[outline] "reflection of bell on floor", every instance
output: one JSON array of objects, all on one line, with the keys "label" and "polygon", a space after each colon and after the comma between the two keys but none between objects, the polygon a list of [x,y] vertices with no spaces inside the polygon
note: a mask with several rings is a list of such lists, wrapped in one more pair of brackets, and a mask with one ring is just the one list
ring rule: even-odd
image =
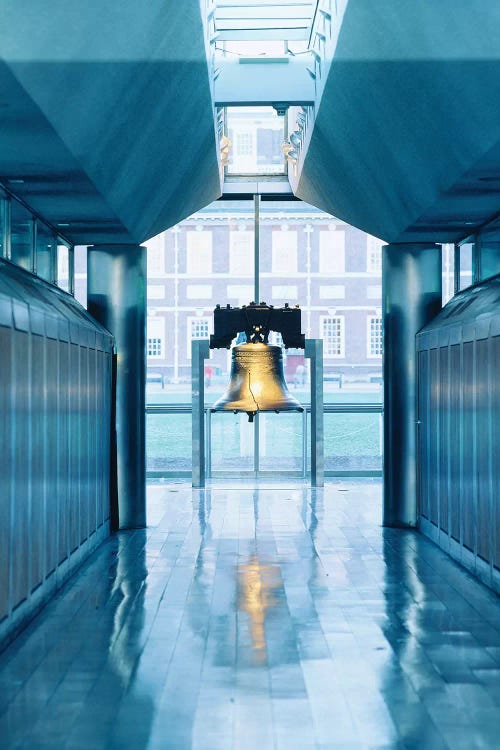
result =
[{"label": "reflection of bell on floor", "polygon": [[221,411],[246,412],[252,422],[256,411],[297,411],[302,412],[303,408],[300,404],[289,392],[284,378],[282,349],[259,342],[239,345],[234,347],[232,351],[232,363],[229,386],[225,394],[212,405],[211,411]]}]

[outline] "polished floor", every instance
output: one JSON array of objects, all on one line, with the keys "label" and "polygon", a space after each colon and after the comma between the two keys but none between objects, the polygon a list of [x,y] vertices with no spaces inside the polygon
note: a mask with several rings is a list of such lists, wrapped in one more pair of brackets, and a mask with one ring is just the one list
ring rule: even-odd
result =
[{"label": "polished floor", "polygon": [[149,488],[150,526],[146,531],[122,532],[106,543],[0,658],[0,749],[5,750],[105,750],[467,750],[500,748],[500,600],[417,533],[380,528],[381,484],[371,479],[358,482],[333,482],[317,492],[305,487],[216,488],[197,492],[183,484],[157,485]]}]

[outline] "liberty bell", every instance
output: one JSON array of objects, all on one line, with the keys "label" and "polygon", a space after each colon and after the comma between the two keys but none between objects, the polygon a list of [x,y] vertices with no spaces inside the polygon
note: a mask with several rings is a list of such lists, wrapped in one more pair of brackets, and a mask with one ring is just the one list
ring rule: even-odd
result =
[{"label": "liberty bell", "polygon": [[283,368],[283,357],[281,347],[268,344],[269,330],[280,330],[286,347],[288,340],[294,346],[304,346],[304,336],[300,332],[300,309],[287,306],[283,308],[272,308],[261,302],[259,306],[252,302],[248,307],[223,309],[217,307],[214,314],[214,333],[210,341],[211,348],[229,344],[238,331],[245,330],[247,342],[233,347],[230,380],[226,393],[213,404],[211,411],[216,412],[221,411],[246,412],[251,423],[257,412],[303,411],[303,407],[290,393],[286,385]]}]

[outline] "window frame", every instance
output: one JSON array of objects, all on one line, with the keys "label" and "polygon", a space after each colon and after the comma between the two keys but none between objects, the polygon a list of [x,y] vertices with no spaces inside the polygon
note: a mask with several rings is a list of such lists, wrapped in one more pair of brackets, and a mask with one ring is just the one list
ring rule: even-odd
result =
[{"label": "window frame", "polygon": [[[367,338],[366,351],[366,355],[368,359],[381,359],[383,355],[383,322],[382,315],[372,314],[367,316],[366,323]],[[380,331],[379,329],[380,337],[380,353],[373,353],[372,348],[372,323],[375,321],[379,321]]]},{"label": "window frame", "polygon": [[382,275],[382,249],[383,241],[374,236],[367,234],[367,273],[377,275]]},{"label": "window frame", "polygon": [[[186,331],[187,353],[187,359],[191,361],[191,342],[194,340],[207,340],[212,332],[213,316],[205,315],[188,315],[186,318]],[[192,324],[196,321],[202,321],[207,323],[207,336],[197,336],[193,337],[192,332]]]},{"label": "window frame", "polygon": [[[323,354],[325,359],[345,359],[346,354],[345,349],[345,315],[338,315],[340,314],[330,315],[320,315],[319,322],[320,336],[323,341]],[[330,352],[327,345],[328,341],[324,328],[325,322],[332,320],[338,320],[340,325],[339,330],[340,352],[336,354]]]}]

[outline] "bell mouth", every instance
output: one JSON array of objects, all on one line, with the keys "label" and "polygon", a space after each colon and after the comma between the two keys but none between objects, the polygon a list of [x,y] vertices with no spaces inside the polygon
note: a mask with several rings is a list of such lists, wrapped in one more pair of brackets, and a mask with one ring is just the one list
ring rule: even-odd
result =
[{"label": "bell mouth", "polygon": [[261,412],[275,413],[286,412],[304,412],[303,407],[289,391],[286,384],[283,371],[283,359],[281,347],[269,345],[262,342],[250,342],[233,347],[230,382],[225,394],[214,403],[210,409],[211,412],[221,412],[246,413],[252,423],[256,413]]}]

